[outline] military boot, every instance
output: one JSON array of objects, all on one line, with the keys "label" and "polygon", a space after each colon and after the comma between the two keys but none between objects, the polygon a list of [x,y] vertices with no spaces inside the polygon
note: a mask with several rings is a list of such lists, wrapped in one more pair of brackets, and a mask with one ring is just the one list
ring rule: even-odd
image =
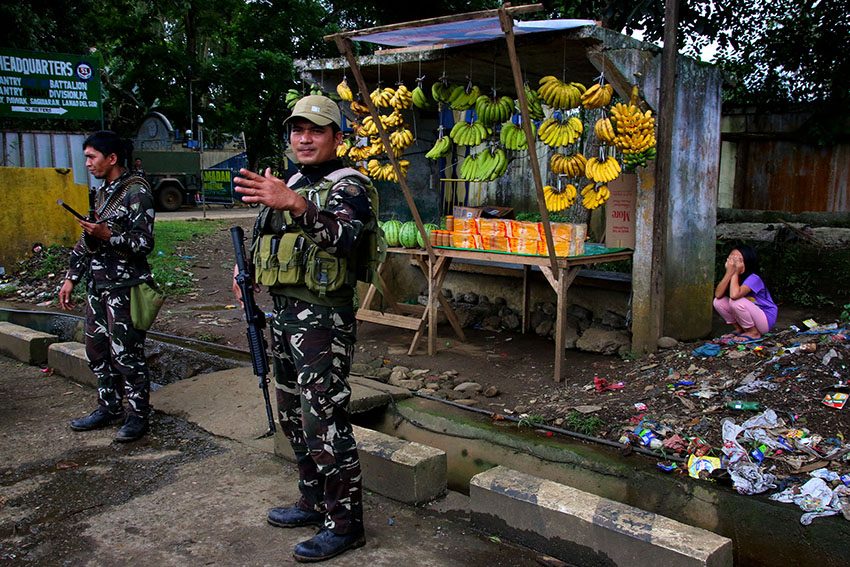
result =
[{"label": "military boot", "polygon": [[112,412],[100,405],[98,408],[85,417],[75,419],[70,422],[71,429],[75,431],[87,431],[102,428],[112,424],[117,423],[123,419],[124,415],[122,411]]},{"label": "military boot", "polygon": [[296,545],[293,552],[293,556],[297,562],[317,562],[332,558],[350,549],[359,548],[365,544],[365,534],[362,528],[347,534],[337,534],[327,529],[322,529],[312,538]]},{"label": "military boot", "polygon": [[148,430],[148,419],[134,414],[129,414],[124,424],[118,431],[115,438],[116,442],[127,442],[134,441],[142,437]]},{"label": "military boot", "polygon": [[324,515],[314,510],[305,510],[297,506],[289,507],[281,507],[271,508],[268,512],[267,520],[270,525],[281,527],[322,526],[324,519]]}]

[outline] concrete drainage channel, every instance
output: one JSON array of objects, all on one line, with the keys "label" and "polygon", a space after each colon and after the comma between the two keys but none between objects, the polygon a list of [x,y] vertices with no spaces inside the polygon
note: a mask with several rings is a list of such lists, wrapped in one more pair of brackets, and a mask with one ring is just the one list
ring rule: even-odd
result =
[{"label": "concrete drainage channel", "polygon": [[[742,496],[725,487],[659,472],[653,459],[639,454],[623,458],[615,448],[564,435],[543,436],[509,421],[492,421],[489,417],[432,400],[413,397],[406,390],[354,376],[352,403],[366,489],[403,502],[440,508],[434,502],[448,489],[468,495],[465,508],[474,527],[550,555],[573,565],[765,565],[847,565],[843,543],[850,535],[845,522],[830,518],[801,527],[798,508],[756,497]],[[243,353],[207,344],[161,346],[158,341],[153,347],[171,368],[177,358],[193,361],[185,364],[190,370],[203,367],[200,373],[162,385],[152,396],[156,410],[184,416],[213,433],[231,437],[291,459],[288,444],[280,433],[274,440],[256,440],[252,428],[222,429],[215,417],[233,409],[233,395],[241,396],[240,413],[261,416],[260,397]],[[0,310],[0,352],[31,364],[47,364],[69,379],[93,385],[95,381],[86,364],[82,344],[68,340],[79,324],[60,314]],[[199,386],[211,382],[230,393],[226,396],[197,396]]]}]

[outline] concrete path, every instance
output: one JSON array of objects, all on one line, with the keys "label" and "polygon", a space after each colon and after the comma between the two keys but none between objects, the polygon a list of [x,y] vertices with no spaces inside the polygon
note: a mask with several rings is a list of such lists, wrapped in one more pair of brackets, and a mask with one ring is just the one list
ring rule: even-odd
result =
[{"label": "concrete path", "polygon": [[[265,523],[266,508],[296,501],[296,472],[291,465],[262,449],[209,432],[176,415],[156,413],[150,435],[142,441],[124,445],[113,442],[115,428],[83,433],[71,432],[67,421],[87,413],[94,407],[95,390],[0,355],[0,562],[12,565],[63,565],[252,566],[292,564],[291,549],[296,543],[313,535],[310,529],[278,529]],[[365,495],[366,546],[325,564],[345,566],[526,566],[539,565],[539,554],[505,545],[472,531],[468,525],[422,508],[403,505],[367,491]],[[209,386],[228,399],[247,424],[240,431],[253,433],[262,429],[263,419],[251,401],[259,398],[255,383],[238,384],[236,390],[224,390],[221,383]]]}]

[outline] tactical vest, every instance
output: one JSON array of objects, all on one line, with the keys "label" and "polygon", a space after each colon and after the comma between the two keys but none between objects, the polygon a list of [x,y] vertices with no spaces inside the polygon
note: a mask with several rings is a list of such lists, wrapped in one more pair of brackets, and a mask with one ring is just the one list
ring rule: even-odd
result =
[{"label": "tactical vest", "polygon": [[[295,189],[296,193],[313,202],[321,209],[325,207],[330,192],[333,187],[347,178],[354,178],[361,182],[367,193],[372,211],[370,218],[363,226],[352,254],[346,258],[337,257],[320,248],[292,219],[288,211],[277,211],[264,207],[260,214],[261,235],[253,242],[252,252],[256,283],[272,287],[303,286],[312,293],[318,303],[333,303],[328,296],[345,288],[351,288],[347,296],[353,295],[353,288],[357,280],[373,283],[377,278],[377,267],[384,261],[386,254],[386,244],[381,229],[377,226],[378,194],[370,180],[359,172],[350,168],[343,168],[329,174],[316,184]],[[298,172],[288,182],[289,186],[295,184],[302,176]]]}]

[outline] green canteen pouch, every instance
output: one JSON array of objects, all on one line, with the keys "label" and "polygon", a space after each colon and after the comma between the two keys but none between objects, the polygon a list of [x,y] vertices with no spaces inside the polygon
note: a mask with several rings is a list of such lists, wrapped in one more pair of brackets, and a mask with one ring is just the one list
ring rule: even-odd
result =
[{"label": "green canteen pouch", "polygon": [[131,318],[134,328],[143,331],[147,331],[152,325],[157,315],[165,300],[165,296],[155,282],[151,281],[150,283],[145,282],[135,286],[130,289],[130,304]]},{"label": "green canteen pouch", "polygon": [[347,282],[347,263],[345,258],[341,258],[331,255],[317,246],[311,246],[307,254],[305,284],[308,289],[321,296],[340,288]]},{"label": "green canteen pouch", "polygon": [[304,239],[302,235],[298,233],[286,233],[281,236],[277,254],[277,270],[276,283],[283,285],[298,285],[304,283],[304,275],[303,248]]}]

